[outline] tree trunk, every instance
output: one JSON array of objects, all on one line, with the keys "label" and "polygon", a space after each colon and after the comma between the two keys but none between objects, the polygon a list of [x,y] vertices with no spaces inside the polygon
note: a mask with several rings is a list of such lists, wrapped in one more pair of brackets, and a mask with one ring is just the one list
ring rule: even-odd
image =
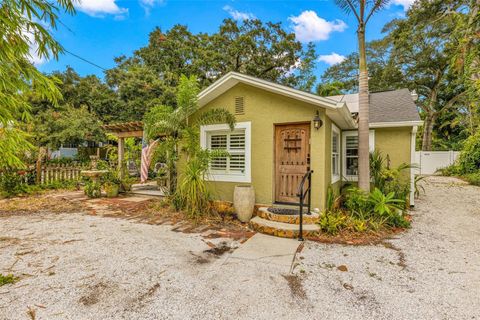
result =
[{"label": "tree trunk", "polygon": [[41,168],[43,159],[46,153],[46,148],[44,147],[39,147],[39,149],[36,164],[36,184],[40,184],[41,182]]},{"label": "tree trunk", "polygon": [[422,140],[422,151],[431,151],[432,149],[432,142],[433,138],[432,135],[433,131],[433,127],[436,117],[434,113],[428,113],[424,121],[424,130]]},{"label": "tree trunk", "polygon": [[369,152],[369,99],[368,76],[365,45],[365,27],[363,22],[360,22],[357,33],[359,46],[359,110],[358,133],[359,142],[358,151],[358,184],[359,188],[367,192],[370,192],[370,175]]},{"label": "tree trunk", "polygon": [[432,147],[432,142],[433,136],[432,138],[433,126],[436,118],[435,107],[437,101],[438,93],[435,87],[431,92],[429,101],[427,107],[423,108],[427,115],[426,116],[424,122],[424,130],[422,140],[422,151],[431,151]]}]

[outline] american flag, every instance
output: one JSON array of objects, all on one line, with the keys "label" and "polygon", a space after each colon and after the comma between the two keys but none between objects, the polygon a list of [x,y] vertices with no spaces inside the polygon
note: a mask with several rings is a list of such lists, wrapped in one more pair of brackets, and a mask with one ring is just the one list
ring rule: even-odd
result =
[{"label": "american flag", "polygon": [[142,142],[141,163],[141,171],[140,173],[141,183],[145,183],[147,181],[148,177],[148,169],[149,169],[152,158],[153,151],[155,147],[159,140],[155,140],[149,143],[145,135],[145,133],[142,138]]}]

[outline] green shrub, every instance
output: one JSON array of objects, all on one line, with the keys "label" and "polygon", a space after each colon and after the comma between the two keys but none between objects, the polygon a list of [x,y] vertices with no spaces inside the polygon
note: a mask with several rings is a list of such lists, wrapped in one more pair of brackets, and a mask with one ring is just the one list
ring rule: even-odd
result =
[{"label": "green shrub", "polygon": [[5,172],[0,174],[0,190],[2,195],[8,197],[26,193],[28,192],[28,187],[24,180],[24,176],[20,174],[13,170]]},{"label": "green shrub", "polygon": [[368,201],[372,206],[373,212],[373,216],[377,221],[382,220],[388,225],[392,227],[407,227],[410,225],[408,220],[405,219],[403,212],[405,202],[404,200],[395,198],[395,193],[391,191],[388,195],[383,193],[377,188],[375,188],[374,191],[369,194]]},{"label": "green shrub", "polygon": [[84,189],[85,194],[90,198],[99,198],[101,195],[101,184],[97,182],[89,181],[87,182],[86,183]]},{"label": "green shrub", "polygon": [[347,216],[343,212],[339,211],[335,211],[333,212],[326,212],[321,215],[318,223],[320,227],[321,231],[331,235],[335,235],[336,234],[347,226],[346,221],[347,223]]},{"label": "green shrub", "polygon": [[438,169],[437,172],[444,176],[457,176],[462,174],[460,168],[457,163],[455,163],[451,165],[443,168]]},{"label": "green shrub", "polygon": [[390,161],[388,155],[384,157],[381,152],[376,150],[370,154],[370,172],[373,188],[377,188],[385,194],[394,193],[396,198],[405,200],[405,204],[404,208],[406,208],[406,200],[408,199],[410,192],[410,183],[408,175],[402,174],[405,171],[416,167],[414,165],[403,163],[396,167],[392,168],[390,166]]},{"label": "green shrub", "polygon": [[368,194],[362,190],[358,188],[354,187],[347,190],[345,197],[344,206],[347,211],[352,215],[357,217],[361,219],[367,219],[369,215],[372,210],[371,206],[368,200]]},{"label": "green shrub", "polygon": [[461,174],[465,174],[474,173],[480,170],[480,131],[466,139],[462,150],[457,161],[458,169]]},{"label": "green shrub", "polygon": [[480,186],[480,170],[479,172],[467,174],[462,177],[468,182],[473,185]]}]

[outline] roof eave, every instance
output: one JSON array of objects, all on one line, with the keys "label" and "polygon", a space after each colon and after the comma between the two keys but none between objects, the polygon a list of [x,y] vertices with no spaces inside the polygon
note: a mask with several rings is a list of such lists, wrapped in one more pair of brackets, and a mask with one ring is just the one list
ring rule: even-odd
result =
[{"label": "roof eave", "polygon": [[402,127],[406,127],[421,126],[423,125],[423,121],[419,120],[414,120],[412,121],[402,121],[382,122],[371,122],[369,125],[370,128],[383,128]]},{"label": "roof eave", "polygon": [[[240,82],[248,84],[261,89],[279,94],[298,100],[329,109],[337,109],[337,104],[335,101],[322,97],[285,86],[274,83],[261,79],[235,72],[230,72],[202,91],[198,95],[198,100],[200,107],[202,107],[224,92]],[[217,95],[214,93],[220,89]]]}]

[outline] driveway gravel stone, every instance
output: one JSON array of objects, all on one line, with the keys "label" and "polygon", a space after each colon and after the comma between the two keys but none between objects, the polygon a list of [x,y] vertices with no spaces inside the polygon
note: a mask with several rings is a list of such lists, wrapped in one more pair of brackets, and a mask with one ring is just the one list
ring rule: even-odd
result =
[{"label": "driveway gravel stone", "polygon": [[0,319],[32,319],[32,312],[37,319],[474,319],[480,318],[480,188],[469,186],[453,178],[431,177],[425,180],[426,193],[417,202],[412,229],[374,246],[348,246],[306,242],[302,251],[297,254],[290,274],[283,265],[273,264],[261,259],[229,259],[239,244],[227,239],[215,239],[231,250],[214,251],[199,234],[172,232],[168,225],[150,225],[122,219],[93,216],[80,213],[58,214],[39,213],[35,215],[0,217],[0,273],[12,273],[20,278],[18,282],[0,287]]}]

